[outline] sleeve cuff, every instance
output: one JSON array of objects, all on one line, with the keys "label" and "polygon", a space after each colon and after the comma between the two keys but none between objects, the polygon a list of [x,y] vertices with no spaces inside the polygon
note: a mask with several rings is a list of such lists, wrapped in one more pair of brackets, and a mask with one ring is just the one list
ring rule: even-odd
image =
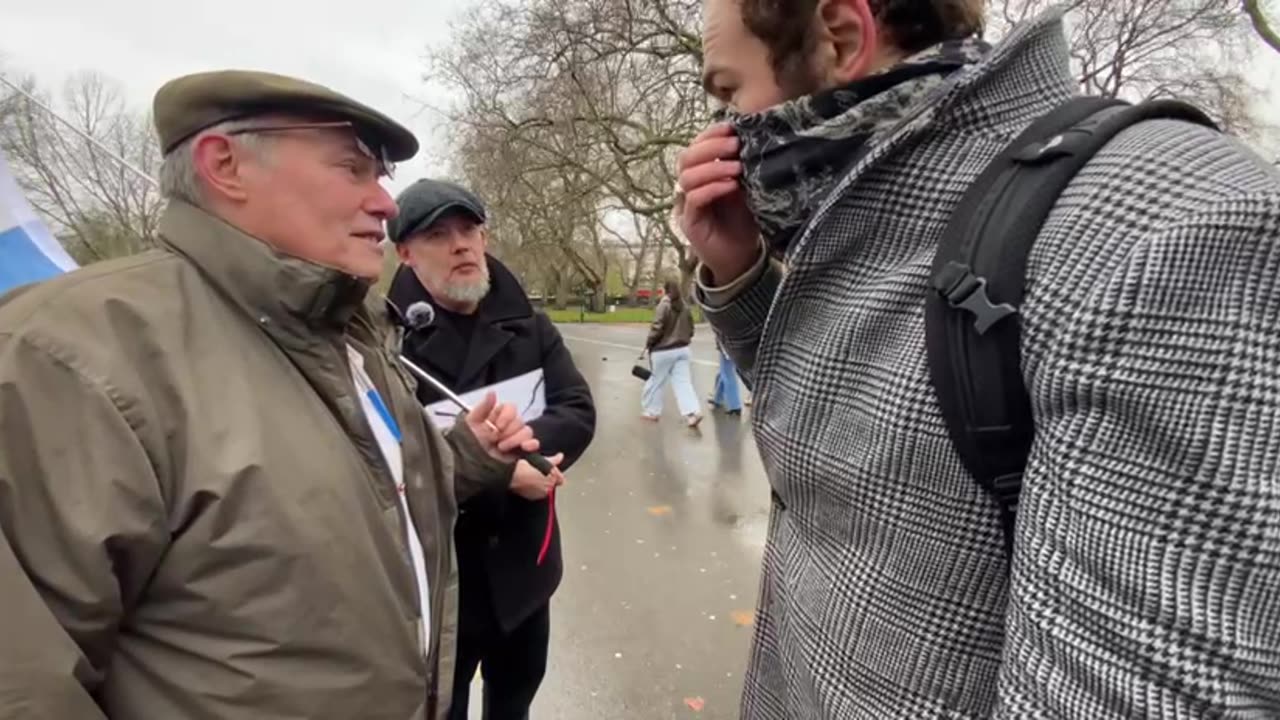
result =
[{"label": "sleeve cuff", "polygon": [[448,436],[455,454],[455,471],[459,471],[470,480],[474,480],[489,488],[504,489],[509,486],[516,463],[507,463],[493,457],[487,453],[461,416],[450,430]]},{"label": "sleeve cuff", "polygon": [[748,288],[754,284],[763,274],[768,262],[768,253],[761,238],[758,253],[758,257],[754,265],[740,276],[725,285],[715,287],[710,284],[712,278],[709,270],[700,262],[698,266],[695,277],[699,292],[702,297],[704,305],[711,308],[719,308],[729,305]]}]

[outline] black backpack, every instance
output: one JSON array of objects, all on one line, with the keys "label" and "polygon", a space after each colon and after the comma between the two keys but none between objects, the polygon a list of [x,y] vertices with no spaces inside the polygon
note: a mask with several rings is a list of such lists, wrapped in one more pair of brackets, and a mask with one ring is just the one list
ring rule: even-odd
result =
[{"label": "black backpack", "polygon": [[944,232],[935,258],[925,312],[927,352],[932,382],[953,443],[968,471],[999,506],[1007,551],[1011,552],[1018,500],[1035,430],[1028,395],[1021,374],[1018,309],[1023,299],[1027,260],[1032,244],[1062,191],[1085,163],[1120,131],[1144,120],[1163,118],[1182,120],[1216,129],[1212,121],[1198,109],[1179,102],[1162,100],[1133,105],[1112,99],[1080,96],[1039,118],[985,168],[963,197]]}]

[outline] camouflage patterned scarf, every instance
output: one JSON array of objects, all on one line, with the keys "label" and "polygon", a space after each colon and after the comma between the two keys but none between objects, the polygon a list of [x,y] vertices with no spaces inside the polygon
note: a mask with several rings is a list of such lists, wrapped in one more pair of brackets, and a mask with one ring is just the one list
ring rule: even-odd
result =
[{"label": "camouflage patterned scarf", "polygon": [[953,71],[981,60],[991,47],[976,37],[941,44],[913,56],[886,71],[831,90],[793,100],[756,114],[726,113],[739,138],[746,200],[771,248],[780,253],[786,249],[845,171],[859,158],[870,137],[897,124],[918,101],[942,85]]}]

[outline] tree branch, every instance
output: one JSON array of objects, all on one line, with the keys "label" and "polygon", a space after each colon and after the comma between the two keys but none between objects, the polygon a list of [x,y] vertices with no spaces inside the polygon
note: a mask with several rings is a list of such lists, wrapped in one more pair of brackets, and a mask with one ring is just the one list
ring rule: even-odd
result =
[{"label": "tree branch", "polygon": [[1260,0],[1244,0],[1243,5],[1253,27],[1260,38],[1274,51],[1280,52],[1280,34],[1272,27],[1261,6]]}]

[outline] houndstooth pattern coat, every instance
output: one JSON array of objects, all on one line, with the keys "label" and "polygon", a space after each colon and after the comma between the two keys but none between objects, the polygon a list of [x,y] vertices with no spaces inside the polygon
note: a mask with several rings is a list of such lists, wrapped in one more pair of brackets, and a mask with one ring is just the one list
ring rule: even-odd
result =
[{"label": "houndstooth pattern coat", "polygon": [[965,471],[951,445],[927,375],[923,310],[934,249],[950,212],[984,165],[1031,121],[1075,93],[1060,16],[1054,12],[1013,32],[991,55],[920,104],[924,109],[874,140],[874,151],[848,172],[790,249],[785,276],[773,266],[727,304],[706,309],[721,341],[755,389],[754,430],[774,492],[754,643],[741,714],[749,720],[832,718],[1280,718],[1280,176],[1229,137],[1181,123],[1152,120],[1122,133],[1085,168],[1061,198],[1032,251],[1023,321],[1024,376],[1033,399],[1037,436],[1025,481],[1014,558],[1006,562],[996,508]]}]

